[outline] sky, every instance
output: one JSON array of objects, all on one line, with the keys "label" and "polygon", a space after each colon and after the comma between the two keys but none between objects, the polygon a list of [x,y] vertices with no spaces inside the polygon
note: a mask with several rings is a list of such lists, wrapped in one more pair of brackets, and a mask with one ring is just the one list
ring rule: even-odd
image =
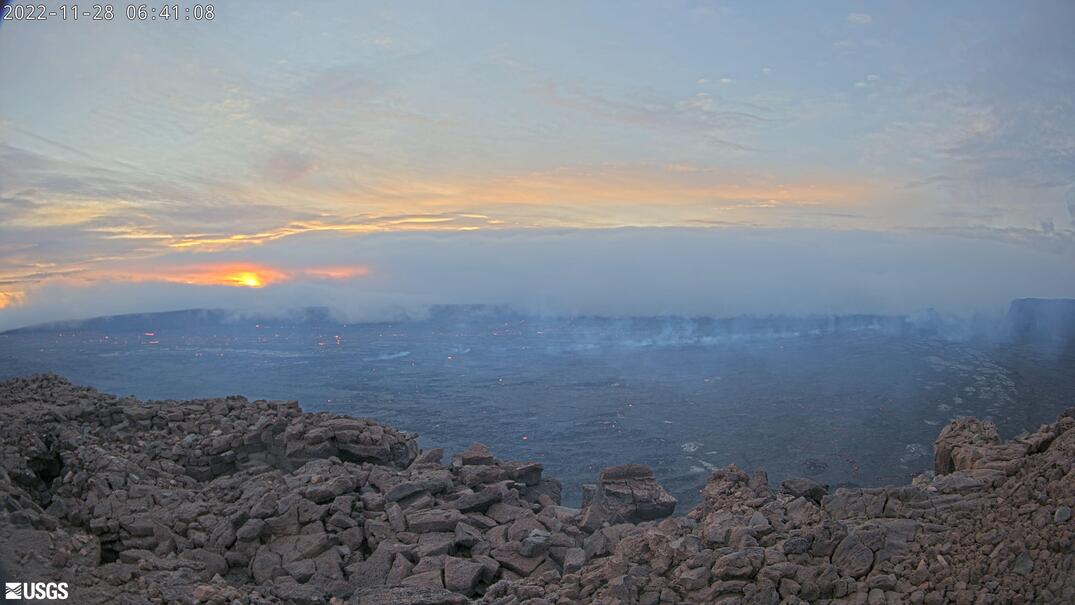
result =
[{"label": "sky", "polygon": [[956,313],[1001,310],[1016,296],[1075,297],[1075,3],[1062,2],[739,2],[306,2],[216,3],[213,21],[128,21],[120,4],[112,21],[0,21],[0,263],[0,329],[72,317],[197,307],[274,309],[327,304],[351,319],[381,317],[441,303],[508,304],[548,313],[673,314],[904,312],[935,308]]}]

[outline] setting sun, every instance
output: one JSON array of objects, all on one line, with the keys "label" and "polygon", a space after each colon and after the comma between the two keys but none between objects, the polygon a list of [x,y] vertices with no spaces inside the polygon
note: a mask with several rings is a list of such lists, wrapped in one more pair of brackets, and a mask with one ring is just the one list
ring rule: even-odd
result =
[{"label": "setting sun", "polygon": [[262,278],[255,272],[242,272],[227,277],[232,285],[256,288],[260,288],[264,286]]},{"label": "setting sun", "polygon": [[263,265],[240,263],[199,265],[171,267],[150,272],[134,271],[126,274],[125,278],[131,281],[150,281],[174,283],[201,286],[223,286],[243,288],[262,288],[275,283],[293,279],[294,273],[280,269]]},{"label": "setting sun", "polygon": [[[343,265],[294,268],[280,268],[262,264],[226,262],[220,263],[175,266],[152,269],[130,267],[122,273],[111,275],[110,279],[119,281],[176,283],[194,286],[221,286],[258,289],[279,283],[304,279],[340,281],[370,276],[370,268],[362,265],[347,266]],[[0,309],[9,304],[17,304],[21,300],[16,292],[7,298],[0,292]]]},{"label": "setting sun", "polygon": [[177,274],[164,277],[168,281],[203,286],[229,286],[235,288],[262,288],[278,282],[284,282],[291,277],[290,273],[282,270],[255,264],[223,264],[219,265],[204,265],[197,267],[187,268]]},{"label": "setting sun", "polygon": [[170,281],[176,281],[189,284],[225,286],[247,288],[262,288],[271,284],[291,279],[294,275],[290,272],[268,266],[240,264],[238,265],[227,264],[223,265],[210,265],[186,268],[181,272],[171,277]]}]

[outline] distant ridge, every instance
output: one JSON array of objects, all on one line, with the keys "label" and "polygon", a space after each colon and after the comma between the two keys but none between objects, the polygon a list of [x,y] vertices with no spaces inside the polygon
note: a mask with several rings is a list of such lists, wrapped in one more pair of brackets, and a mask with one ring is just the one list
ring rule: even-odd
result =
[{"label": "distant ridge", "polygon": [[[914,315],[880,315],[863,313],[788,315],[739,315],[719,317],[653,316],[620,317],[591,315],[567,316],[530,315],[507,307],[491,305],[435,305],[416,317],[402,316],[393,320],[353,322],[367,324],[421,321],[439,324],[463,325],[474,322],[527,321],[534,323],[562,322],[582,328],[603,325],[660,332],[687,333],[700,337],[739,334],[812,334],[861,331],[882,331],[890,333],[937,333],[945,327],[946,320],[932,311]],[[192,329],[255,323],[312,327],[338,326],[345,323],[327,307],[305,307],[277,313],[222,309],[191,309],[172,311],[125,314],[43,323],[9,330],[0,334],[11,334],[73,330],[107,332],[135,332]]]},{"label": "distant ridge", "polygon": [[326,307],[308,307],[295,310],[282,315],[272,315],[223,309],[191,309],[172,311],[125,314],[42,323],[2,332],[11,334],[44,331],[69,330],[114,331],[136,331],[198,327],[224,325],[239,322],[271,320],[277,323],[304,324],[321,324],[338,323],[333,317],[331,311]]}]

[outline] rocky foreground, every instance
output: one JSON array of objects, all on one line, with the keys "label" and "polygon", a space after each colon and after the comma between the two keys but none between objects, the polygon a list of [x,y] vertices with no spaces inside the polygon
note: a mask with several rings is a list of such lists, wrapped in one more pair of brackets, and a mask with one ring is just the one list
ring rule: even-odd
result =
[{"label": "rocky foreground", "polygon": [[75,603],[297,603],[451,605],[473,602],[506,604],[601,603],[866,603],[1075,603],[1075,520],[1075,409],[1029,435],[1003,443],[992,424],[961,418],[945,427],[935,445],[936,472],[917,477],[911,485],[833,491],[804,478],[770,486],[764,473],[746,474],[733,466],[714,472],[702,490],[705,501],[684,516],[671,516],[676,503],[645,466],[627,465],[603,470],[580,510],[559,505],[560,483],[542,476],[541,464],[498,460],[479,443],[445,462],[442,450],[419,451],[413,436],[365,419],[301,412],[297,403],[226,399],[150,402],[115,398],[47,374],[0,383],[0,560],[6,581],[64,581]]}]

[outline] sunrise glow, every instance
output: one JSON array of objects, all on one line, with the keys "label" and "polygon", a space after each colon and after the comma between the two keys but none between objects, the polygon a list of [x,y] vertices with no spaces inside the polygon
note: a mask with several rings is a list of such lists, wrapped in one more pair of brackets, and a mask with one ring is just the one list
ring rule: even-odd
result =
[{"label": "sunrise glow", "polygon": [[240,288],[261,288],[292,279],[294,272],[259,264],[226,263],[221,264],[189,265],[157,268],[152,270],[135,268],[109,276],[88,276],[90,280],[107,279],[111,281],[154,282],[182,284],[196,286],[222,286]]},{"label": "sunrise glow", "polygon": [[234,285],[247,287],[258,288],[265,286],[264,282],[259,274],[255,272],[243,272],[233,275],[227,276],[228,280]]},{"label": "sunrise glow", "polygon": [[264,266],[226,265],[222,266],[210,266],[195,268],[190,272],[172,276],[164,276],[164,280],[196,285],[211,285],[250,288],[261,288],[274,283],[287,280],[291,277],[288,272]]},{"label": "sunrise glow", "polygon": [[18,305],[23,303],[25,299],[25,294],[21,292],[0,292],[0,309]]},{"label": "sunrise glow", "polygon": [[[238,288],[258,289],[283,283],[301,280],[344,281],[367,277],[372,273],[368,267],[360,265],[318,266],[312,267],[286,267],[272,266],[260,263],[222,263],[216,264],[183,265],[154,268],[131,267],[109,275],[89,273],[71,281],[75,283],[90,283],[101,280],[140,283],[154,282],[202,286],[220,286]],[[24,298],[16,292],[15,294],[0,294],[0,308],[7,304],[16,304]]]},{"label": "sunrise glow", "polygon": [[350,279],[368,276],[370,272],[369,268],[360,266],[332,266],[330,267],[324,267],[305,269],[304,274],[309,277],[319,279],[339,280],[344,279]]}]

